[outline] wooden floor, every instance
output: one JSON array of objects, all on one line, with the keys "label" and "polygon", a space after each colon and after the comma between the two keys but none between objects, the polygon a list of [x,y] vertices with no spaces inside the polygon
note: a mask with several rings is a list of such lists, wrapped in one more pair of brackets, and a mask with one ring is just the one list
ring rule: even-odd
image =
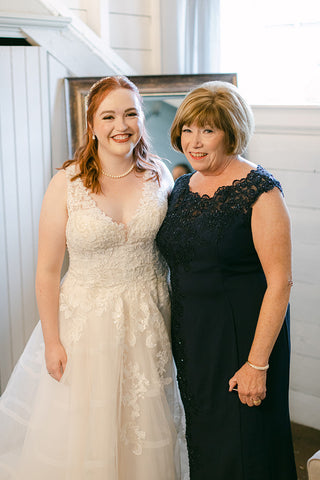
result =
[{"label": "wooden floor", "polygon": [[292,423],[292,429],[294,448],[295,457],[298,476],[298,480],[308,480],[307,468],[306,463],[309,458],[317,451],[320,450],[320,431],[312,428],[303,426],[298,424]]}]

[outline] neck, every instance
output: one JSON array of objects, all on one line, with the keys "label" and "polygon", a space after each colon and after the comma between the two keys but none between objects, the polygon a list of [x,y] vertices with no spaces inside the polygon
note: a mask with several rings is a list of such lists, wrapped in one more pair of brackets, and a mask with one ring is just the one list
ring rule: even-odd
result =
[{"label": "neck", "polygon": [[229,166],[238,158],[233,156],[227,156],[220,164],[220,165],[215,168],[206,170],[207,171],[199,171],[200,174],[204,176],[209,176],[218,177],[222,175],[227,171]]},{"label": "neck", "polygon": [[124,173],[130,169],[134,162],[133,155],[126,157],[119,157],[101,154],[98,150],[98,155],[100,162],[101,169],[111,175],[120,175]]},{"label": "neck", "polygon": [[121,174],[112,174],[107,172],[102,169],[101,172],[103,176],[115,179],[119,179],[125,177],[130,174],[133,170],[135,165],[132,163],[129,169],[124,172]]}]

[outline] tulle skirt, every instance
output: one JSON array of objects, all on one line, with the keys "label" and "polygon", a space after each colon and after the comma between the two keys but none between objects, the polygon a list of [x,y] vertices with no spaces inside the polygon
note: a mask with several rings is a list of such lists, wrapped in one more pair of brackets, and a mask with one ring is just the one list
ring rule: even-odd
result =
[{"label": "tulle skirt", "polygon": [[99,289],[95,292],[67,281],[62,286],[60,298],[60,335],[68,356],[67,366],[60,382],[55,381],[47,372],[44,360],[44,345],[40,321],[36,327],[12,375],[6,390],[0,399],[0,480],[175,480],[189,478],[184,432],[184,416],[175,382],[168,332],[164,319],[168,319],[169,303],[166,290],[159,281],[143,288],[137,285],[129,289]]}]

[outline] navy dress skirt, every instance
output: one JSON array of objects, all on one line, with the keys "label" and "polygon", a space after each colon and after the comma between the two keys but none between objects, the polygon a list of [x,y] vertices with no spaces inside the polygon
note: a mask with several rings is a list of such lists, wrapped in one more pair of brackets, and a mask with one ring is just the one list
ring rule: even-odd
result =
[{"label": "navy dress skirt", "polygon": [[241,403],[236,392],[228,392],[229,380],[248,358],[266,286],[266,280],[253,243],[251,228],[252,207],[261,194],[282,186],[265,170],[260,165],[243,179],[235,181],[232,185],[219,188],[213,197],[190,192],[189,183],[192,174],[185,175],[177,180],[169,202],[167,215],[157,237],[157,243],[170,268],[172,291],[172,343],[181,394],[186,414],[188,448],[191,480],[295,480],[296,476],[288,407],[289,361],[290,348],[289,331],[289,310],[269,360],[270,366],[267,375],[267,397],[259,407],[249,407]]}]

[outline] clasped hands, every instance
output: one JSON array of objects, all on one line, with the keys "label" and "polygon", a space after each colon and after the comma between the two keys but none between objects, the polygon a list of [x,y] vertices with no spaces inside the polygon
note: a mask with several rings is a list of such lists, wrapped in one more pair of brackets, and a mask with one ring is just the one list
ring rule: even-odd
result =
[{"label": "clasped hands", "polygon": [[240,401],[244,404],[246,404],[251,407],[254,406],[259,406],[266,396],[266,371],[255,370],[246,362],[235,374],[229,381],[229,392],[237,391]]}]

